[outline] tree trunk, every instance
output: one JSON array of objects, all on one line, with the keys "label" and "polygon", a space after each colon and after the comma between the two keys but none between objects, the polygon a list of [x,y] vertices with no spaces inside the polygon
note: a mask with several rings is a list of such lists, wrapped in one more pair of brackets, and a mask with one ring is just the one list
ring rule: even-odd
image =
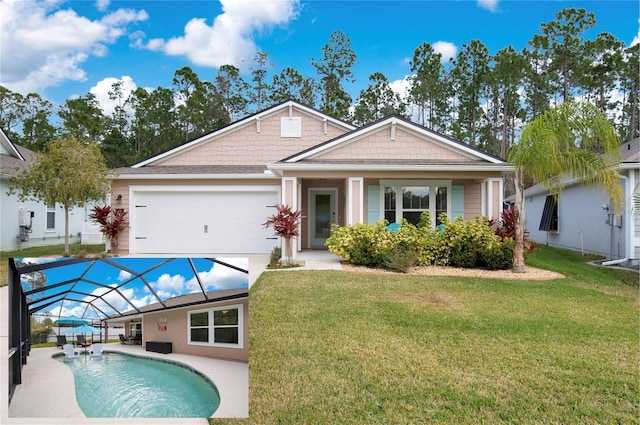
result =
[{"label": "tree trunk", "polygon": [[515,202],[515,207],[517,212],[517,216],[515,230],[515,242],[513,264],[513,273],[524,273],[526,270],[524,258],[524,236],[525,212],[523,170],[519,168],[514,172]]},{"label": "tree trunk", "polygon": [[285,252],[285,263],[287,264],[291,264],[292,262],[292,238],[284,238]]}]

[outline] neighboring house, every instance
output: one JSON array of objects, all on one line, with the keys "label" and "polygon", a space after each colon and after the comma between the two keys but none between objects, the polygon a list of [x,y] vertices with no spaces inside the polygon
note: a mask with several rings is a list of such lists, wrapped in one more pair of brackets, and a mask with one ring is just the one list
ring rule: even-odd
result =
[{"label": "neighboring house", "polygon": [[556,199],[539,184],[525,190],[526,214],[526,227],[530,234],[529,239],[535,242],[578,251],[598,254],[607,258],[610,264],[623,263],[637,264],[640,257],[640,212],[633,210],[633,194],[638,192],[640,181],[640,139],[636,138],[630,142],[623,144],[620,149],[622,161],[619,165],[620,173],[620,183],[625,195],[625,206],[621,214],[615,215],[610,208],[608,196],[600,190],[584,186],[578,180],[565,181],[565,187]]},{"label": "neighboring house", "polygon": [[[28,149],[18,146],[11,142],[5,133],[0,128],[0,194],[2,201],[0,205],[0,250],[5,251],[37,246],[59,244],[64,243],[65,226],[64,217],[64,211],[61,204],[47,205],[42,202],[32,201],[20,202],[17,195],[8,195],[8,181],[16,172],[27,168],[33,159],[35,154]],[[70,210],[69,222],[70,242],[80,242],[82,233],[89,213],[87,208],[74,208]],[[93,243],[100,243],[101,235],[98,235],[98,242]]]},{"label": "neighboring house", "polygon": [[130,227],[122,233],[119,241],[121,251],[136,254],[181,253],[268,253],[281,242],[263,224],[275,211],[274,204],[280,203],[302,210],[301,236],[297,241],[297,249],[323,249],[332,224],[375,223],[383,218],[396,223],[403,217],[416,224],[422,211],[430,210],[433,218],[445,211],[452,220],[459,215],[470,221],[478,216],[499,217],[503,203],[503,173],[513,170],[505,161],[398,117],[388,117],[366,126],[358,128],[294,101],[288,101],[242,119],[216,131],[130,167],[120,169],[112,185],[112,207],[129,211]]},{"label": "neighboring house", "polygon": [[[159,303],[155,303],[139,308],[140,313],[134,311],[126,313],[122,316],[113,316],[105,321],[110,325],[124,324],[125,336],[132,340],[138,336],[144,349],[152,349],[150,342],[171,342],[171,352],[216,358],[235,361],[248,362],[249,354],[248,335],[249,309],[247,288],[207,291],[207,298],[200,292],[183,295],[164,300],[164,306]],[[109,335],[108,339],[113,339],[114,335]]]}]

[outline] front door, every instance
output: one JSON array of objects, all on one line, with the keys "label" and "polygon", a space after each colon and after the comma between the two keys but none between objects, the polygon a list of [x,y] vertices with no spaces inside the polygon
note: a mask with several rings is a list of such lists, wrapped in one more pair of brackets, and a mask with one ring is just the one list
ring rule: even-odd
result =
[{"label": "front door", "polygon": [[309,221],[310,237],[310,243],[311,247],[324,247],[326,240],[330,235],[331,225],[337,222],[336,207],[337,189],[310,189],[310,195],[309,199],[310,209]]}]

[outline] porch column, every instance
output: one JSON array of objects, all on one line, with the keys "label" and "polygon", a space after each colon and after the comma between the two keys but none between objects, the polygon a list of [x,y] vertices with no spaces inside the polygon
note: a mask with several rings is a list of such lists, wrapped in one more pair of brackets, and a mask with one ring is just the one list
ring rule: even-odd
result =
[{"label": "porch column", "polygon": [[483,203],[482,214],[486,216],[490,219],[499,219],[503,209],[503,202],[504,198],[503,191],[503,178],[487,178],[484,183],[482,192],[483,198]]},{"label": "porch column", "polygon": [[346,224],[351,225],[364,222],[364,198],[363,177],[349,177],[347,181],[347,206],[347,211]]},{"label": "porch column", "polygon": [[[299,191],[298,177],[283,177],[281,181],[281,204],[290,206],[294,210],[300,210],[301,208],[300,201],[301,203],[301,197]],[[297,256],[297,252],[301,249],[301,237],[299,236],[295,241],[295,246],[292,250],[292,258],[295,260]],[[301,223],[298,227],[298,232],[300,236],[302,234]],[[283,250],[284,253],[284,246],[282,246]]]}]

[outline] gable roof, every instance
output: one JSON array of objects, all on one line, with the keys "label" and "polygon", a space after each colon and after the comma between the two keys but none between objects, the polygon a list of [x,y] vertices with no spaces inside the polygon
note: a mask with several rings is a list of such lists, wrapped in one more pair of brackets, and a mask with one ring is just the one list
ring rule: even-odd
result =
[{"label": "gable roof", "polygon": [[[389,116],[371,124],[361,127],[283,159],[276,163],[268,164],[268,168],[272,170],[315,169],[335,169],[336,165],[351,169],[395,169],[450,170],[468,171],[475,170],[494,171],[498,170],[509,171],[513,168],[502,159],[414,123],[398,116]],[[429,143],[441,150],[451,152],[451,158],[447,159],[437,158],[421,158],[413,157],[409,154],[402,155],[398,158],[379,158],[371,157],[356,159],[322,159],[328,153],[348,146],[365,138],[387,130],[389,135],[385,142],[394,141],[396,132],[403,131],[414,137],[420,142]]]},{"label": "gable roof", "polygon": [[10,176],[14,175],[16,171],[26,169],[30,164],[35,154],[29,149],[16,145],[9,139],[4,130],[0,129],[0,176]]},{"label": "gable roof", "polygon": [[2,154],[11,156],[19,160],[26,161],[26,160],[21,154],[15,145],[11,141],[8,137],[4,130],[0,128],[0,145],[2,148],[0,152]]},{"label": "gable roof", "polygon": [[284,110],[293,108],[293,107],[305,113],[316,117],[321,120],[331,123],[348,131],[357,128],[351,124],[328,115],[318,110],[293,100],[290,100],[255,113],[212,132],[195,139],[163,153],[129,167],[134,169],[157,164],[160,161],[179,154],[186,151],[220,137],[257,120],[279,113]]}]

